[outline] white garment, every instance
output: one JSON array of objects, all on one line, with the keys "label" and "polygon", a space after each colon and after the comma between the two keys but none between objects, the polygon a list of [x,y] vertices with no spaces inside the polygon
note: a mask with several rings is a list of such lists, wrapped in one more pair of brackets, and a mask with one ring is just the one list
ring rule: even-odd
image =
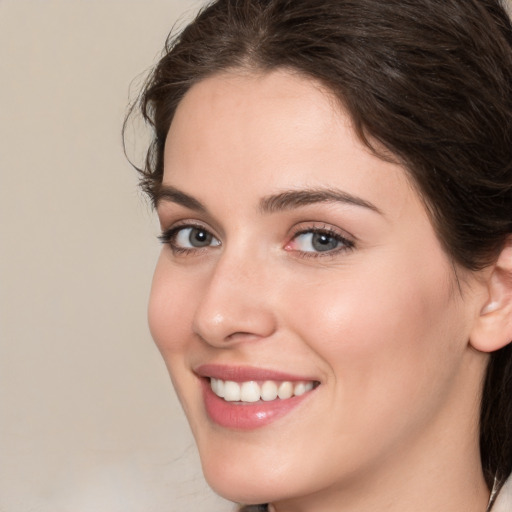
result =
[{"label": "white garment", "polygon": [[512,477],[509,477],[500,491],[496,500],[492,508],[491,507],[491,512],[512,512]]}]

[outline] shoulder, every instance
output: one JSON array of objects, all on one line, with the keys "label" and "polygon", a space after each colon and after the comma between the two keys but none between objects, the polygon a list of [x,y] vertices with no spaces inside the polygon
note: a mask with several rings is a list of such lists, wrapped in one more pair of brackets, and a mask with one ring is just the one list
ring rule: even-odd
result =
[{"label": "shoulder", "polygon": [[512,512],[512,477],[509,477],[501,489],[494,504],[492,508],[492,512]]}]

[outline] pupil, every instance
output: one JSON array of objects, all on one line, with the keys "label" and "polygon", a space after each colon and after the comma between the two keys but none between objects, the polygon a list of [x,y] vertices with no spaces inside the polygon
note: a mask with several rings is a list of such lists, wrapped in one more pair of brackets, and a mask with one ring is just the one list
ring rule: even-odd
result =
[{"label": "pupil", "polygon": [[190,234],[189,240],[192,246],[199,247],[209,245],[210,241],[210,236],[205,230],[197,229],[193,229]]},{"label": "pupil", "polygon": [[313,234],[312,244],[315,250],[320,251],[325,251],[334,249],[338,246],[338,241],[334,238],[328,235],[320,233]]}]

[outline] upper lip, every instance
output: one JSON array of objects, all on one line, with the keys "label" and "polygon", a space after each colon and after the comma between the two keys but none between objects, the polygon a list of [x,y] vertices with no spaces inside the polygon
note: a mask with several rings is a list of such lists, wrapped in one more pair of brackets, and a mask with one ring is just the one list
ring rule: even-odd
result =
[{"label": "upper lip", "polygon": [[195,368],[194,372],[201,377],[205,377],[219,379],[226,381],[244,382],[249,381],[263,381],[267,380],[280,381],[314,381],[318,380],[307,376],[299,376],[284,372],[261,368],[245,366],[210,364],[204,364]]}]

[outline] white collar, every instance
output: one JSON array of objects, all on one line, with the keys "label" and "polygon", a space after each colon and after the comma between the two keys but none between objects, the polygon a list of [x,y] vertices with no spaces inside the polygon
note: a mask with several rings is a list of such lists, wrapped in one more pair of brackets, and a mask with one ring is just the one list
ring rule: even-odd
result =
[{"label": "white collar", "polygon": [[512,512],[512,478],[509,477],[502,487],[492,508],[491,512]]}]

